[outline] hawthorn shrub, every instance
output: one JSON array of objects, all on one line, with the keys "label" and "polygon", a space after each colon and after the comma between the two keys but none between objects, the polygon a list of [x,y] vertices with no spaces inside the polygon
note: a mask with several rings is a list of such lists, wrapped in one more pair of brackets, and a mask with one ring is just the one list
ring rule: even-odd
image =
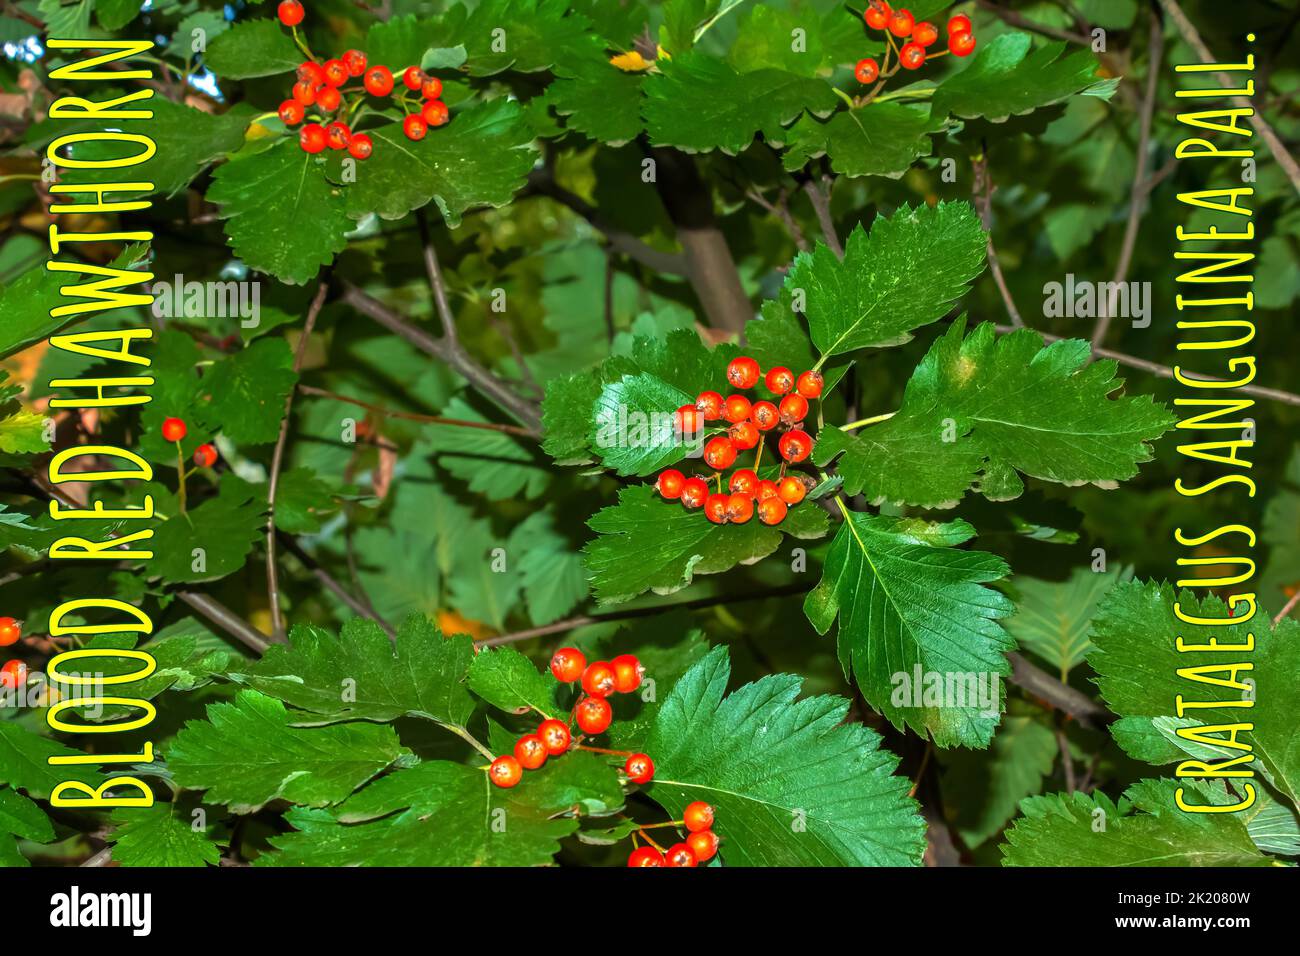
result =
[{"label": "hawthorn shrub", "polygon": [[[1164,380],[1130,356],[1170,356],[1171,323],[1054,316],[1040,307],[1048,284],[1074,276],[1171,284],[1169,187],[1223,176],[1228,164],[1172,164],[1173,108],[1148,71],[1196,57],[1177,27],[1136,1],[847,7],[831,0],[524,0],[256,3],[19,0],[5,6],[2,344],[11,378],[4,388],[1,642],[11,655],[0,722],[0,861],[158,865],[920,865],[1270,864],[1299,852],[1295,724],[1282,709],[1300,641],[1293,619],[1271,620],[1296,572],[1295,489],[1242,504],[1262,522],[1268,555],[1258,612],[1213,636],[1258,642],[1260,805],[1255,815],[1176,813],[1166,765],[1210,750],[1176,731],[1232,719],[1233,710],[1175,719],[1175,640],[1212,636],[1173,619],[1171,529],[1208,506],[1172,493]],[[43,163],[57,137],[103,124],[47,115],[64,94],[131,100],[152,117],[113,122],[154,138],[158,152],[128,172],[147,208],[85,210],[58,225],[99,238],[65,244],[57,258],[138,272],[151,293],[115,310],[52,314],[68,276],[44,268],[55,188],[121,181],[124,171]],[[111,737],[49,731],[47,717],[72,688],[41,679],[51,655],[74,648],[144,649],[158,667],[110,690],[158,707],[149,726]],[[148,558],[51,560],[55,507],[139,507],[147,493],[156,512]],[[1287,310],[1296,296],[1295,190],[1262,160],[1258,310]],[[60,781],[104,782],[100,766],[50,767],[49,756],[139,752],[151,741],[156,759],[131,765],[159,797],[153,806],[95,810],[50,805]],[[48,483],[51,454],[91,444],[132,448],[153,466],[150,480]],[[157,40],[94,84],[50,78],[80,52],[44,48],[51,35]],[[1266,114],[1294,139],[1296,75],[1280,10],[1265,85]],[[96,613],[47,624],[59,603],[109,597],[147,612],[153,633],[95,633]],[[148,369],[98,351],[47,345],[51,334],[146,329]],[[148,403],[77,408],[75,380],[146,376],[108,394],[148,394]],[[79,522],[75,534],[101,541],[144,526],[118,516]],[[113,725],[139,711],[79,703],[61,719]],[[1230,11],[1198,2],[1187,10],[1219,47]],[[135,674],[140,662],[104,655],[83,666],[103,678]],[[1295,422],[1286,397],[1258,407],[1259,427]],[[122,147],[93,141],[71,147],[76,160],[111,160]],[[1182,596],[1191,614],[1222,615],[1221,598]],[[1192,785],[1204,803],[1235,799],[1223,783]],[[1282,334],[1260,321],[1261,355]]]}]

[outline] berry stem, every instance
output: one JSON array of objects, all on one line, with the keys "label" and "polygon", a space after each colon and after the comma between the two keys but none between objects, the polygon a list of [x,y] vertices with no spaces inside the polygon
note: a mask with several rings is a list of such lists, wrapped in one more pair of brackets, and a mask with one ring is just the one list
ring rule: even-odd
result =
[{"label": "berry stem", "polygon": [[292,26],[291,31],[292,37],[295,43],[308,59],[314,61],[317,59],[300,35],[297,26]]},{"label": "berry stem", "polygon": [[936,87],[922,89],[906,88],[881,95],[875,98],[874,102],[883,102],[900,99],[922,99],[931,97],[934,94]]},{"label": "berry stem", "polygon": [[764,448],[765,444],[765,440],[761,437],[756,448],[754,463],[753,469],[756,475],[758,474]]},{"label": "berry stem", "polygon": [[649,823],[640,825],[641,830],[656,828],[673,827],[681,827],[685,825],[684,820],[670,820],[657,823]]},{"label": "berry stem", "polygon": [[832,90],[838,96],[852,109],[857,105],[854,99],[840,89],[833,87]]},{"label": "berry stem", "polygon": [[661,853],[665,853],[664,848],[657,843],[645,832],[645,828],[640,828],[634,835],[634,836],[638,835],[654,848]]},{"label": "berry stem", "polygon": [[577,745],[574,749],[615,756],[622,756],[627,757],[633,755],[632,751],[617,750],[583,745]]},{"label": "berry stem", "polygon": [[894,416],[897,412],[886,413],[859,420],[840,426],[840,431],[848,431],[874,424],[884,421]]},{"label": "berry stem", "polygon": [[483,756],[490,761],[495,760],[495,755],[466,729],[449,724],[444,726],[453,733],[460,737],[472,746]]},{"label": "berry stem", "polygon": [[181,441],[175,442],[177,455],[178,489],[178,503],[179,511],[182,515],[186,513],[186,483],[185,462],[181,447]]}]

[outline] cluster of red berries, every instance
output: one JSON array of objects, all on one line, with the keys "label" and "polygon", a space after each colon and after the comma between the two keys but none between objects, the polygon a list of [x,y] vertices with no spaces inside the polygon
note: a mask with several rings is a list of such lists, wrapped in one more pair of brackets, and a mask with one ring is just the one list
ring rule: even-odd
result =
[{"label": "cluster of red berries", "polygon": [[[701,392],[694,405],[683,405],[676,413],[678,427],[683,435],[695,435],[711,421],[724,420],[731,423],[726,434],[708,439],[703,452],[704,462],[715,471],[716,490],[711,494],[708,482],[701,476],[688,477],[676,469],[667,469],[658,476],[656,488],[664,499],[679,500],[688,509],[703,508],[707,519],[715,523],[746,523],[757,513],[760,521],[771,526],[785,519],[789,507],[798,504],[815,484],[809,476],[784,473],[787,465],[802,462],[811,455],[813,440],[803,427],[810,401],[819,398],[825,385],[822,374],[812,369],[796,376],[788,367],[776,366],[763,375],[757,360],[744,355],[729,362],[726,375],[731,385],[744,391],[755,387],[761,377],[766,388],[779,402],[764,400],[753,402],[741,393],[724,398],[714,391]],[[776,447],[784,462],[777,482],[759,477],[758,470],[766,434],[779,426],[785,427]],[[734,465],[740,451],[757,448],[754,467],[737,469],[728,479],[728,494],[721,490],[722,472]]]},{"label": "cluster of red berries", "polygon": [[[365,53],[354,49],[343,54],[342,58],[326,60],[323,64],[310,59],[298,67],[291,97],[280,104],[278,115],[287,126],[296,126],[306,120],[308,107],[316,106],[323,121],[331,116],[350,117],[366,94],[384,98],[392,93],[396,85],[392,71],[384,65],[368,65]],[[405,89],[422,95],[422,102],[414,104],[406,102],[407,92],[400,93],[399,105],[410,111],[403,119],[403,133],[411,140],[422,140],[430,128],[445,125],[450,117],[449,109],[442,99],[443,85],[440,79],[427,75],[416,65],[403,70],[402,82]],[[354,132],[340,117],[324,123],[312,121],[303,125],[299,133],[299,145],[306,153],[316,154],[326,149],[345,150],[356,159],[365,161],[373,152],[373,141],[367,134]],[[304,10],[299,0],[284,0],[278,7],[279,20],[286,26],[295,27],[303,20]],[[364,90],[345,90],[347,82],[360,76]]]},{"label": "cluster of red berries", "polygon": [[[939,30],[934,24],[924,21],[917,23],[912,13],[906,9],[892,10],[884,0],[870,0],[864,13],[865,23],[873,29],[886,31],[890,49],[894,50],[894,37],[909,40],[897,50],[898,66],[908,70],[917,70],[929,59],[944,55],[943,53],[928,54],[926,50],[938,40]],[[947,52],[959,57],[968,56],[975,48],[976,42],[971,21],[966,15],[958,14],[949,19],[947,26],[948,41]],[[881,76],[882,68],[874,58],[864,58],[855,65],[855,78],[864,85],[874,83]],[[885,76],[891,75],[899,69],[888,70],[889,56],[887,51],[886,56]]]},{"label": "cluster of red berries", "polygon": [[[552,717],[543,720],[535,732],[522,735],[514,745],[513,753],[496,757],[487,768],[488,778],[499,788],[512,788],[521,782],[524,770],[540,769],[550,757],[558,757],[573,748],[626,757],[623,772],[631,783],[648,784],[654,777],[654,764],[649,755],[584,746],[582,737],[574,738],[571,726],[574,722],[584,735],[594,736],[605,732],[612,723],[613,713],[607,698],[616,693],[631,693],[641,686],[645,669],[634,655],[624,654],[607,661],[587,662],[585,655],[576,648],[566,647],[555,652],[550,663],[551,672],[562,683],[579,683],[584,694],[574,706],[569,723]],[[686,826],[692,832],[686,841],[663,851],[651,845],[634,850],[628,861],[628,866],[695,866],[716,854],[720,839],[712,832],[713,810],[708,804],[696,803],[687,808]]]},{"label": "cluster of red berries", "polygon": [[[0,687],[16,688],[25,684],[27,679],[27,666],[20,660],[14,659],[6,662],[0,669]],[[21,625],[13,617],[0,617],[0,646],[10,646],[16,643],[21,637]]]},{"label": "cluster of red berries", "polygon": [[[168,416],[162,423],[161,432],[165,440],[172,443],[179,443],[187,436],[187,426],[183,419]],[[211,467],[217,461],[218,453],[214,445],[206,442],[197,447],[193,456],[194,463],[200,467]]]}]

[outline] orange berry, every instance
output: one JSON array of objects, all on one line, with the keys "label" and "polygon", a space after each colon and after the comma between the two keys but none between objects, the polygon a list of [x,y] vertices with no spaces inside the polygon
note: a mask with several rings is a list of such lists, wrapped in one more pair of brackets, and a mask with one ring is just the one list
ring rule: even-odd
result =
[{"label": "orange berry", "polygon": [[775,395],[786,395],[794,386],[794,376],[792,371],[786,367],[778,366],[769,370],[765,377],[765,387]]},{"label": "orange berry", "polygon": [[550,756],[557,756],[566,752],[571,744],[571,734],[567,724],[557,719],[549,718],[541,723],[538,728],[537,733]]},{"label": "orange berry", "polygon": [[547,750],[540,736],[534,733],[525,735],[518,740],[514,748],[514,757],[523,768],[530,770],[538,769],[545,763],[548,756]]},{"label": "orange berry", "polygon": [[629,693],[635,690],[640,686],[644,673],[644,667],[634,655],[624,654],[613,658],[610,663],[615,675],[615,691],[619,693]]},{"label": "orange berry", "polygon": [[681,502],[687,509],[695,509],[703,506],[708,496],[708,485],[704,480],[698,477],[692,477],[684,483],[680,497]]},{"label": "orange berry", "polygon": [[624,769],[626,774],[631,782],[639,784],[647,783],[654,777],[654,764],[650,757],[642,752],[628,756]]},{"label": "orange berry", "polygon": [[717,524],[725,523],[727,519],[727,509],[730,495],[719,493],[714,493],[709,495],[704,504],[704,509],[706,516],[710,522]]},{"label": "orange berry", "polygon": [[685,843],[680,843],[673,846],[667,851],[665,861],[667,867],[694,867],[698,865],[698,861],[693,850]]},{"label": "orange berry", "polygon": [[575,709],[575,719],[579,726],[586,734],[595,735],[604,732],[609,726],[612,721],[612,710],[608,702],[603,697],[586,697],[581,700]]},{"label": "orange berry", "polygon": [[788,505],[795,505],[802,501],[808,490],[804,482],[797,477],[788,475],[779,481],[778,492],[780,499]]},{"label": "orange berry", "polygon": [[503,755],[493,760],[488,770],[489,778],[494,785],[503,788],[511,788],[518,784],[522,777],[523,769],[519,760],[510,755]]},{"label": "orange berry", "polygon": [[722,417],[723,399],[718,392],[706,391],[699,394],[697,398],[696,406],[703,414],[707,421],[716,420]]},{"label": "orange berry", "polygon": [[710,829],[690,833],[685,841],[700,862],[706,862],[716,854],[720,841],[714,832]]},{"label": "orange berry", "polygon": [[666,499],[674,500],[680,498],[686,479],[682,472],[675,469],[667,469],[658,476],[656,487],[659,494]]},{"label": "orange berry", "polygon": [[824,377],[819,371],[809,370],[800,374],[796,383],[796,391],[805,398],[812,400],[820,397],[824,388]]},{"label": "orange berry", "polygon": [[736,447],[741,450],[753,449],[760,441],[761,435],[757,427],[751,421],[742,421],[733,425],[728,431],[728,435]]},{"label": "orange berry", "polygon": [[754,500],[752,496],[747,494],[733,494],[728,497],[727,508],[727,518],[729,522],[740,524],[747,523],[754,515]]},{"label": "orange berry", "polygon": [[734,464],[737,454],[737,448],[730,438],[719,436],[711,439],[706,443],[704,453],[704,461],[715,470],[720,471],[730,467]]},{"label": "orange berry", "polygon": [[752,407],[751,401],[743,395],[734,394],[726,398],[723,409],[723,417],[728,421],[734,423],[740,422],[749,418]]},{"label": "orange berry", "polygon": [[773,428],[778,424],[780,419],[779,412],[776,405],[769,401],[760,401],[753,404],[751,411],[750,419],[760,431],[767,431]]},{"label": "orange berry", "polygon": [[714,808],[706,802],[700,801],[694,801],[686,806],[683,815],[683,822],[689,832],[699,832],[711,828],[714,822],[715,816]]},{"label": "orange berry", "polygon": [[740,356],[730,362],[727,369],[727,379],[734,387],[742,389],[752,388],[757,382],[760,376],[760,368],[758,362],[750,356]]},{"label": "orange berry", "polygon": [[601,698],[606,697],[615,691],[617,679],[614,669],[607,661],[596,661],[589,665],[583,672],[581,686],[587,694]]},{"label": "orange berry", "polygon": [[756,499],[761,502],[769,498],[778,497],[779,493],[778,485],[774,482],[769,480],[761,480],[758,485]]},{"label": "orange berry", "polygon": [[550,669],[556,679],[563,683],[571,683],[579,679],[586,668],[587,664],[585,656],[580,650],[570,647],[564,647],[555,652],[550,663]]},{"label": "orange berry", "polygon": [[10,646],[17,642],[21,636],[21,627],[15,619],[11,617],[0,617],[0,646]]},{"label": "orange berry", "polygon": [[757,512],[760,522],[769,525],[778,525],[787,515],[787,504],[779,497],[771,497],[758,502]]},{"label": "orange berry", "polygon": [[752,469],[738,469],[731,475],[728,485],[732,493],[754,495],[758,488],[759,480],[757,475]]}]

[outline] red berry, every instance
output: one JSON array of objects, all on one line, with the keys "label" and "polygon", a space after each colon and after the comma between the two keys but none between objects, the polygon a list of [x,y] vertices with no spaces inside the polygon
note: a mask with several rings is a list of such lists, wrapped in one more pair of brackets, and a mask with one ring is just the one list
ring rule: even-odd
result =
[{"label": "red berry", "polygon": [[165,440],[169,442],[178,442],[184,439],[187,433],[187,428],[186,424],[181,418],[170,417],[163,420],[161,431]]},{"label": "red berry", "polygon": [[761,438],[761,434],[755,425],[749,421],[743,421],[737,423],[730,428],[728,434],[734,445],[741,450],[753,449],[759,442]]},{"label": "red berry", "polygon": [[666,854],[665,865],[669,867],[696,867],[698,862],[695,852],[685,843],[679,843],[669,848]]},{"label": "red berry", "polygon": [[912,39],[922,46],[927,48],[937,41],[939,34],[938,28],[933,24],[925,21],[915,24],[912,34]]},{"label": "red berry", "polygon": [[795,476],[788,475],[782,478],[778,486],[778,492],[780,499],[788,505],[794,505],[802,501],[808,490],[804,482]]},{"label": "red berry", "polygon": [[702,478],[692,477],[686,481],[683,486],[680,498],[683,505],[689,509],[694,509],[703,506],[708,496],[708,485]]},{"label": "red berry", "polygon": [[21,636],[21,627],[13,617],[0,617],[0,646],[9,646],[17,642]]},{"label": "red berry", "polygon": [[386,66],[373,66],[365,73],[363,84],[366,90],[371,94],[377,96],[385,96],[391,93],[394,84],[391,72]]},{"label": "red berry", "polygon": [[888,24],[891,12],[889,5],[881,0],[870,0],[864,12],[864,19],[868,26],[877,30],[884,30]]},{"label": "red berry", "polygon": [[954,55],[960,57],[965,57],[975,50],[976,40],[972,33],[968,32],[950,35],[948,43],[949,51]]},{"label": "red berry", "polygon": [[694,801],[686,806],[683,815],[683,822],[689,832],[699,832],[711,828],[714,822],[715,816],[714,807],[702,801]]},{"label": "red berry", "polygon": [[747,523],[754,515],[754,498],[747,494],[733,494],[728,497],[727,510],[727,518],[729,522],[740,524]]},{"label": "red berry", "polygon": [[572,683],[580,678],[587,665],[586,659],[580,650],[570,647],[565,647],[556,651],[550,662],[550,669],[556,679],[563,683]]},{"label": "red berry", "polygon": [[855,77],[860,84],[867,85],[873,83],[878,79],[880,70],[877,61],[873,58],[865,58],[857,62],[855,69]]},{"label": "red berry", "polygon": [[408,89],[415,90],[421,90],[425,77],[421,69],[417,66],[409,66],[403,73],[402,79],[404,84]]},{"label": "red berry", "polygon": [[338,88],[327,85],[316,92],[316,102],[325,112],[332,112],[340,107],[341,101],[341,94]]},{"label": "red berry", "polygon": [[633,851],[629,856],[627,863],[627,867],[662,867],[666,865],[663,855],[653,847],[647,846],[642,846]]},{"label": "red berry", "polygon": [[307,83],[314,87],[325,85],[326,81],[324,71],[320,64],[313,61],[304,61],[297,69],[296,74],[299,81]]},{"label": "red berry", "polygon": [[443,83],[438,77],[425,77],[421,90],[423,97],[427,100],[436,100],[440,99],[443,91]]},{"label": "red berry", "polygon": [[373,148],[373,143],[371,139],[368,135],[359,133],[352,136],[348,146],[348,151],[351,156],[359,160],[365,160],[372,154]]},{"label": "red berry", "polygon": [[449,109],[443,101],[435,99],[426,102],[421,111],[421,115],[428,125],[435,128],[446,124],[449,118]]},{"label": "red berry", "polygon": [[306,152],[314,154],[323,151],[327,145],[327,135],[324,127],[317,123],[307,123],[300,131],[300,146]]},{"label": "red berry", "polygon": [[716,420],[722,417],[723,403],[723,398],[718,392],[710,391],[704,391],[697,398],[696,407],[701,411],[706,421]]},{"label": "red berry", "polygon": [[812,440],[807,433],[797,428],[788,432],[781,437],[778,447],[783,458],[792,463],[796,463],[805,460],[811,454]]},{"label": "red berry", "polygon": [[727,519],[727,508],[729,500],[729,495],[720,493],[709,494],[705,502],[704,509],[706,516],[710,522],[717,524],[725,523]]},{"label": "red berry", "polygon": [[911,70],[917,69],[925,63],[926,56],[925,49],[919,44],[912,41],[903,46],[899,53],[900,64],[906,69]]},{"label": "red berry", "polygon": [[539,725],[537,733],[550,756],[557,756],[564,753],[568,750],[571,740],[571,735],[567,724],[557,719],[552,718],[544,721]]},{"label": "red berry", "polygon": [[769,401],[760,401],[753,404],[751,411],[750,418],[754,425],[761,431],[767,431],[775,427],[779,422],[779,412],[775,404]]},{"label": "red berry", "polygon": [[349,145],[351,137],[351,131],[346,124],[337,121],[329,124],[326,129],[327,135],[327,141],[329,148],[337,150],[345,149]]},{"label": "red berry", "polygon": [[581,684],[583,690],[592,697],[601,698],[607,697],[615,691],[617,679],[614,669],[607,661],[597,661],[590,664],[583,672]]},{"label": "red berry", "polygon": [[762,502],[770,498],[779,496],[779,488],[776,482],[768,480],[761,480],[758,485],[755,497],[758,502]]},{"label": "red berry", "polygon": [[335,87],[341,86],[347,81],[349,74],[346,64],[340,59],[332,59],[326,61],[323,66],[325,81],[328,85]]},{"label": "red berry", "polygon": [[700,862],[706,862],[716,854],[720,841],[714,832],[710,829],[690,833],[685,841]]},{"label": "red berry", "polygon": [[27,665],[21,661],[15,659],[7,662],[0,669],[0,686],[8,687],[15,689],[26,685],[28,673]]},{"label": "red berry", "polygon": [[777,525],[787,516],[787,504],[778,497],[770,497],[759,502],[756,509],[760,522],[769,525]]},{"label": "red berry", "polygon": [[802,421],[807,417],[809,408],[807,399],[801,395],[794,393],[784,397],[779,404],[779,413],[783,422],[792,425]]},{"label": "red berry", "polygon": [[317,91],[323,87],[313,82],[304,80],[294,85],[291,92],[293,99],[304,106],[313,105],[316,101],[317,95]]},{"label": "red berry", "polygon": [[751,357],[741,356],[730,361],[727,370],[727,379],[734,387],[742,389],[752,388],[757,382],[760,376],[760,368],[758,362]]},{"label": "red berry", "polygon": [[345,52],[342,58],[349,76],[353,78],[361,76],[365,71],[367,63],[366,55],[361,51],[352,49]]},{"label": "red berry", "polygon": [[654,776],[654,764],[650,757],[642,752],[628,756],[624,769],[630,781],[639,784],[648,783]]},{"label": "red berry", "polygon": [[613,658],[610,662],[615,674],[615,690],[619,693],[629,693],[635,690],[640,686],[644,673],[644,667],[634,655],[624,654]]},{"label": "red berry", "polygon": [[734,464],[737,454],[737,448],[730,438],[718,436],[711,439],[706,443],[704,451],[704,460],[712,468],[719,471],[724,470]]},{"label": "red berry", "polygon": [[752,469],[738,469],[730,476],[729,487],[732,493],[755,495],[758,489],[759,481],[757,474]]},{"label": "red berry", "polygon": [[210,467],[217,461],[218,455],[216,448],[211,443],[203,443],[195,451],[193,457],[194,462],[200,467]]},{"label": "red berry", "polygon": [[575,709],[575,719],[579,726],[586,734],[593,735],[599,734],[606,730],[612,721],[612,710],[608,702],[603,697],[586,697],[579,702]]},{"label": "red berry", "polygon": [[659,475],[656,486],[660,495],[666,499],[678,499],[681,495],[686,480],[682,472],[675,469],[667,469]]},{"label": "red berry", "polygon": [[488,774],[492,783],[501,788],[511,788],[518,784],[522,777],[523,769],[519,760],[510,755],[503,755],[493,760],[489,767]]},{"label": "red berry", "polygon": [[675,411],[675,426],[681,436],[690,437],[697,435],[704,425],[704,414],[694,405],[683,405]]},{"label": "red berry", "polygon": [[750,417],[752,406],[751,401],[743,395],[734,394],[726,398],[723,408],[723,417],[728,421],[734,423],[744,421]]},{"label": "red berry", "polygon": [[776,395],[783,395],[789,392],[794,386],[794,374],[789,368],[778,366],[770,369],[767,373],[764,380],[767,389]]},{"label": "red berry", "polygon": [[534,733],[525,735],[518,740],[514,748],[514,757],[524,769],[533,770],[540,768],[547,760],[548,752],[540,736]]},{"label": "red berry", "polygon": [[889,20],[889,29],[891,33],[900,38],[910,36],[915,24],[914,18],[910,11],[905,9],[899,9],[892,14]]},{"label": "red berry", "polygon": [[278,18],[283,25],[291,27],[295,26],[302,22],[305,12],[303,5],[297,0],[282,0],[277,9]]},{"label": "red berry", "polygon": [[283,123],[288,126],[295,126],[303,121],[305,114],[304,105],[295,99],[289,99],[282,102],[279,108],[278,113],[279,117]]},{"label": "red berry", "polygon": [[423,139],[427,133],[428,125],[421,116],[414,114],[406,116],[403,121],[403,131],[407,138],[416,141]]},{"label": "red berry", "polygon": [[973,27],[970,18],[962,13],[949,18],[946,27],[949,36],[959,34],[972,32]]},{"label": "red berry", "polygon": [[811,369],[800,374],[796,383],[796,391],[804,397],[811,400],[821,396],[824,386],[824,378],[820,372]]}]

